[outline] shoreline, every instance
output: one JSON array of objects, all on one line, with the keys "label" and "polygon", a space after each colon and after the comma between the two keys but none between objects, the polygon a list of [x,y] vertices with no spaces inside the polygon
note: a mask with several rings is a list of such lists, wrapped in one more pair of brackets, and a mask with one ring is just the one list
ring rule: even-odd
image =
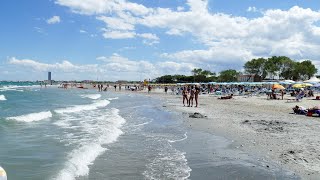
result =
[{"label": "shoreline", "polygon": [[[271,161],[284,169],[292,171],[303,179],[318,179],[320,176],[320,151],[318,148],[320,145],[318,138],[320,135],[320,122],[318,118],[291,114],[292,108],[295,104],[311,107],[319,103],[318,102],[307,99],[297,103],[287,103],[286,100],[267,100],[266,96],[256,97],[247,97],[237,96],[233,99],[227,100],[218,100],[216,96],[210,95],[199,95],[199,107],[182,107],[182,97],[178,95],[165,94],[161,89],[157,91],[152,91],[149,95],[145,90],[137,93],[163,100],[163,107],[179,113],[185,117],[184,125],[188,128],[207,133],[224,137],[232,141],[232,146],[245,152],[260,157],[264,160]],[[198,112],[208,117],[206,118],[189,118],[184,114]],[[126,90],[122,92],[128,93]]]},{"label": "shoreline", "polygon": [[[162,100],[164,108],[180,113],[184,120],[184,126],[191,129],[223,137],[232,141],[232,147],[239,149],[248,154],[251,154],[257,157],[262,157],[256,161],[260,160],[274,163],[282,169],[291,171],[303,179],[318,179],[320,176],[320,151],[318,147],[320,146],[320,140],[317,139],[320,134],[320,123],[319,119],[310,117],[292,114],[292,107],[296,104],[307,107],[312,107],[320,103],[320,101],[315,101],[305,98],[301,102],[287,103],[286,100],[267,100],[266,95],[249,97],[245,96],[235,96],[234,99],[226,100],[218,100],[216,95],[199,95],[199,107],[182,107],[182,95],[177,95],[165,94],[163,89],[153,89],[149,95],[146,90],[142,91],[134,91],[124,90],[115,92],[114,88],[110,88],[105,92],[100,92],[96,89],[90,87],[99,93],[109,93],[107,92],[126,94],[138,94]],[[198,112],[208,117],[206,118],[200,118],[194,119],[187,116],[188,113],[193,113]],[[71,89],[70,90],[74,90],[79,88]]]}]

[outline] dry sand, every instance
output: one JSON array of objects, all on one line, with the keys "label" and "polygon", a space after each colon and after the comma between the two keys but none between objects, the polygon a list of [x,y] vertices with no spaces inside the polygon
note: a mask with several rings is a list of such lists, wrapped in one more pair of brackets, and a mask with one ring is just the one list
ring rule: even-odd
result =
[{"label": "dry sand", "polygon": [[[217,96],[209,95],[199,95],[199,101],[200,103],[198,108],[192,107],[183,107],[182,102],[182,97],[174,95],[164,94],[163,90],[155,90],[150,94],[146,94],[149,96],[161,97],[165,102],[164,106],[172,110],[175,110],[184,114],[198,112],[208,117],[206,118],[193,119],[186,116],[185,121],[185,125],[191,128],[201,131],[223,136],[233,141],[234,146],[241,149],[246,152],[254,154],[267,160],[271,160],[286,169],[293,171],[303,179],[320,179],[320,117],[310,117],[292,114],[292,108],[297,104],[306,107],[312,107],[320,104],[320,101],[312,100],[309,98],[305,98],[300,102],[288,102],[285,100],[267,100],[267,96],[265,95],[259,97],[255,96],[251,97],[235,96],[234,99],[226,100],[219,100]],[[287,96],[283,99],[291,98]]]}]

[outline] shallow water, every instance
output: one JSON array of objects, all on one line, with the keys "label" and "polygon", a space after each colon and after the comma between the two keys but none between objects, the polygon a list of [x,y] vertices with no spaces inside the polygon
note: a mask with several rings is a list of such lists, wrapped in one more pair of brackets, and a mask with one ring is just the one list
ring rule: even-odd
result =
[{"label": "shallow water", "polygon": [[[153,98],[136,94],[120,94],[107,92],[99,93],[94,90],[65,90],[54,87],[50,88],[41,88],[37,86],[28,87],[0,88],[2,90],[0,94],[6,97],[7,101],[0,101],[0,164],[7,172],[9,179],[30,179],[34,180],[41,179],[292,179],[296,178],[292,173],[284,170],[269,162],[256,161],[257,157],[253,157],[237,149],[231,147],[232,142],[222,137],[195,131],[184,126],[180,114],[176,113],[162,107],[162,102]],[[270,168],[266,168],[266,163],[270,164]]]}]

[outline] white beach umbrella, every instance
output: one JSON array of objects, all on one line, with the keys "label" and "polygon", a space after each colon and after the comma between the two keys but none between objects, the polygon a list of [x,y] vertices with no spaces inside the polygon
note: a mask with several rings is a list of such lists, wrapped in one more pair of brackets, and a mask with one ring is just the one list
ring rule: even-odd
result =
[{"label": "white beach umbrella", "polygon": [[285,80],[282,82],[291,83],[295,83],[295,81],[291,80]]},{"label": "white beach umbrella", "polygon": [[317,77],[313,77],[308,80],[304,81],[304,83],[316,83],[320,82],[320,78],[319,80]]}]

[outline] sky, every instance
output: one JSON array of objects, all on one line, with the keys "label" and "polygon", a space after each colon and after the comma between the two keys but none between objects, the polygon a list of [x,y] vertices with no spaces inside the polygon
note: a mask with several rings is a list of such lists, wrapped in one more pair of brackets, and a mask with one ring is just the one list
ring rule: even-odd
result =
[{"label": "sky", "polygon": [[16,0],[2,0],[0,8],[0,80],[46,80],[47,72],[51,71],[53,80],[99,80],[104,81],[152,79],[167,74],[179,74],[190,75],[193,68],[200,68],[218,73],[223,70],[232,69],[243,71],[244,63],[254,58],[277,56],[287,56],[297,61],[312,60],[320,72],[320,2],[316,0],[188,0],[30,0],[26,1]]}]

